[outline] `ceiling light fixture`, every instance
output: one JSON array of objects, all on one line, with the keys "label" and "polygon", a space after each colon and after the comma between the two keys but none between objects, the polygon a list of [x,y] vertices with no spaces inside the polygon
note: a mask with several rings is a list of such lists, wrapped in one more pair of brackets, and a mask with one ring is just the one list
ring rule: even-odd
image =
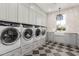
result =
[{"label": "ceiling light fixture", "polygon": [[64,15],[60,14],[61,8],[59,8],[58,15],[56,16],[56,20],[63,20],[63,16]]}]

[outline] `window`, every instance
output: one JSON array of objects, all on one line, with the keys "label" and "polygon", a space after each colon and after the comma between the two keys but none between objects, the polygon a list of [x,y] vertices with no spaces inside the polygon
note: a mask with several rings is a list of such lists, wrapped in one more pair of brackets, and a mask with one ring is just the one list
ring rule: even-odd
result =
[{"label": "window", "polygon": [[57,25],[56,31],[65,31],[66,29],[66,15],[65,14],[61,16],[64,18],[59,19],[59,17],[57,21],[56,19],[56,27]]}]

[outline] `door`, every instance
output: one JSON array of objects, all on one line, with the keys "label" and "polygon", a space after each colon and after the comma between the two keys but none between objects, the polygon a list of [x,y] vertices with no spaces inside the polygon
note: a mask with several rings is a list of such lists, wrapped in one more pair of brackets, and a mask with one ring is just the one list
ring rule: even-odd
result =
[{"label": "door", "polygon": [[40,13],[37,12],[36,15],[36,25],[43,25],[41,24],[42,22],[42,21]]},{"label": "door", "polygon": [[18,22],[23,23],[24,23],[28,24],[28,20],[29,16],[28,17],[29,13],[29,8],[24,6],[23,4],[18,4]]},{"label": "door", "polygon": [[36,29],[35,34],[36,37],[40,36],[41,32],[40,29]]},{"label": "door", "polygon": [[42,35],[44,36],[46,34],[46,30],[44,29],[42,29]]},{"label": "door", "polygon": [[32,9],[30,7],[29,16],[29,24],[35,24],[35,20],[36,14],[35,15],[36,12]]},{"label": "door", "polygon": [[23,33],[23,38],[26,40],[31,40],[32,36],[33,36],[33,32],[32,29],[25,29],[25,31]]},{"label": "door", "polygon": [[6,20],[7,16],[7,3],[0,3],[0,20]]},{"label": "door", "polygon": [[3,30],[1,34],[1,43],[4,45],[11,45],[15,43],[17,43],[15,42],[19,39],[19,35],[20,36],[18,31],[16,30],[18,29],[12,28],[7,28]]},{"label": "door", "polygon": [[17,11],[18,10],[17,7],[18,6],[17,3],[7,3],[7,8],[6,6],[7,10],[7,19],[6,20],[8,21],[17,22],[17,14],[18,16]]}]

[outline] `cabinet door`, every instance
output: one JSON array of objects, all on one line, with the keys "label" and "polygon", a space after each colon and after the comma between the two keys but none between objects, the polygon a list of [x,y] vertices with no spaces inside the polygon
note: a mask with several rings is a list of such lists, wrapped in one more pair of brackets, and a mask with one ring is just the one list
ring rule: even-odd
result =
[{"label": "cabinet door", "polygon": [[29,24],[35,24],[35,11],[30,8],[29,15]]},{"label": "cabinet door", "polygon": [[42,21],[42,25],[45,26],[46,26],[46,15],[42,15],[41,17]]},{"label": "cabinet door", "polygon": [[56,42],[60,43],[64,43],[64,35],[55,35],[55,36],[54,38]]},{"label": "cabinet door", "polygon": [[37,18],[39,26],[40,25],[42,25],[42,21],[41,14],[38,14],[38,18]]},{"label": "cabinet door", "polygon": [[65,40],[64,44],[74,46],[72,47],[76,46],[76,43],[77,35],[73,33],[67,33],[65,36]]},{"label": "cabinet door", "polygon": [[48,16],[44,15],[44,26],[48,25],[46,24],[47,22],[46,23],[47,19],[47,17]]},{"label": "cabinet door", "polygon": [[30,9],[21,4],[19,4],[18,11],[18,22],[24,23],[28,23],[28,10]]},{"label": "cabinet door", "polygon": [[7,8],[7,3],[0,3],[0,20],[6,20],[7,16],[7,9],[6,6]]},{"label": "cabinet door", "polygon": [[17,22],[17,3],[8,3],[7,6],[7,21]]},{"label": "cabinet door", "polygon": [[76,46],[76,41],[77,35],[74,33],[70,33],[69,36],[69,41],[70,45],[74,46],[72,47]]},{"label": "cabinet door", "polygon": [[36,25],[41,25],[41,17],[40,13],[36,13]]}]

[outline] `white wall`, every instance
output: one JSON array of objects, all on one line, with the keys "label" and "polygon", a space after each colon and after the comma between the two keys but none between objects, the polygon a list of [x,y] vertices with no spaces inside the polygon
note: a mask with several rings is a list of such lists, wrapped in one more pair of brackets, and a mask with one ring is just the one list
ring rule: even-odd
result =
[{"label": "white wall", "polygon": [[[74,7],[67,9],[61,11],[61,13],[66,15],[66,32],[69,33],[79,33],[79,6],[75,6],[77,7]],[[48,28],[48,32],[55,32],[56,30],[56,15],[59,13],[55,12],[54,13],[48,14],[48,22],[47,20]]]}]

